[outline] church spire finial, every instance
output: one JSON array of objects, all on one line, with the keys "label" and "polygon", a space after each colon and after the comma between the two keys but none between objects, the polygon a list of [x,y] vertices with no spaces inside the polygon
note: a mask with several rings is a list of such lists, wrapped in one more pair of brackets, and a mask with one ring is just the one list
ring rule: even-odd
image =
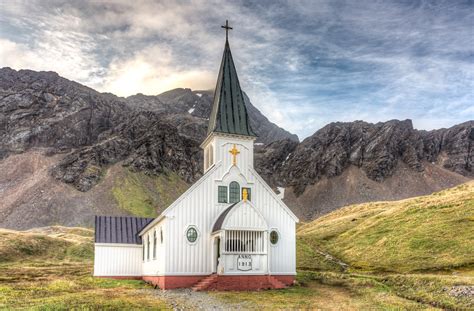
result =
[{"label": "church spire finial", "polygon": [[226,30],[226,43],[228,40],[228,31],[233,29],[233,28],[229,26],[228,21],[229,20],[226,20],[226,24],[220,27],[223,28]]}]

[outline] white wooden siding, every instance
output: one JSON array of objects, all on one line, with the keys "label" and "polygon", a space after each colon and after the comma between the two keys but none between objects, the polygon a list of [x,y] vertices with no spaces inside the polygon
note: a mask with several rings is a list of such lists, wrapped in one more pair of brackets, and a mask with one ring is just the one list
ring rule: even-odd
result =
[{"label": "white wooden siding", "polygon": [[[151,228],[141,237],[144,242],[149,235],[150,237],[150,260],[146,256],[143,262],[143,268],[142,273],[146,276],[153,276],[166,274],[165,273],[166,251],[166,246],[165,248],[167,232],[166,227],[166,219],[163,219],[158,223]],[[157,243],[156,258],[153,257],[153,234],[156,230],[157,236]],[[163,230],[163,243],[161,243],[160,236],[160,230]]]},{"label": "white wooden siding", "polygon": [[222,226],[222,229],[241,229],[239,228],[248,229],[252,229],[267,230],[268,228],[266,223],[263,218],[249,202],[241,202],[233,208],[227,216]]},{"label": "white wooden siding", "polygon": [[[251,207],[243,204],[242,208],[235,211],[235,217],[231,216],[230,223],[236,229],[244,227],[251,228],[262,228],[262,217],[267,229],[275,228],[279,233],[279,240],[277,245],[271,246],[267,243],[268,258],[261,264],[256,265],[261,273],[261,268],[274,274],[295,274],[296,269],[295,226],[297,219],[280,199],[273,192],[258,175],[253,169],[253,140],[216,136],[204,145],[205,148],[211,142],[214,146],[215,164],[208,170],[201,180],[197,181],[191,188],[162,213],[166,220],[164,235],[165,243],[162,255],[167,258],[159,263],[165,265],[159,269],[155,263],[146,261],[143,265],[143,273],[147,275],[163,274],[170,275],[204,275],[212,273],[214,263],[213,256],[214,252],[213,248],[214,242],[211,236],[212,228],[218,216],[231,204],[221,204],[217,203],[218,185],[224,185],[228,186],[231,181],[237,181],[241,187],[251,188],[251,203],[255,210],[252,214]],[[198,240],[194,243],[189,243],[186,238],[186,231],[189,226],[195,226],[198,232]],[[232,166],[232,157],[229,152],[235,143],[240,153],[237,157],[237,166]],[[159,224],[152,224],[143,234],[143,238],[154,228]],[[260,256],[257,262],[264,260]],[[264,235],[268,240],[268,234]]]},{"label": "white wooden siding", "polygon": [[96,243],[94,247],[95,248],[94,257],[94,276],[142,276],[142,249],[141,245],[130,244]]}]

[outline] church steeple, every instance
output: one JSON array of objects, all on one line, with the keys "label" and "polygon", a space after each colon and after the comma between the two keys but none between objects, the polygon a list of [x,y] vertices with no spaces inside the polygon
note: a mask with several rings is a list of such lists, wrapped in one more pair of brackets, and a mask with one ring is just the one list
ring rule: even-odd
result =
[{"label": "church steeple", "polygon": [[226,25],[221,27],[226,30],[226,41],[222,60],[217,81],[212,110],[209,121],[208,135],[213,132],[220,133],[234,134],[246,136],[257,137],[251,127],[244,100],[243,93],[240,86],[236,70],[233,60],[228,40],[228,32],[231,28],[226,20]]}]

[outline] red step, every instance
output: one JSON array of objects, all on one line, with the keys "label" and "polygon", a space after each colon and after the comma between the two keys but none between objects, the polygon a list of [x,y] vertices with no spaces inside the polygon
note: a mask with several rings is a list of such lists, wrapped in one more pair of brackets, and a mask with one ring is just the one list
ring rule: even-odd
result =
[{"label": "red step", "polygon": [[270,283],[273,287],[275,289],[282,289],[287,288],[287,286],[276,278],[272,276],[268,276],[268,279]]},{"label": "red step", "polygon": [[216,290],[245,290],[251,287],[253,290],[270,289],[283,289],[288,287],[276,278],[270,275],[262,276],[254,281],[251,280],[249,281],[254,283],[250,285],[246,283],[250,280],[245,281],[246,276],[240,276],[245,280],[243,281],[240,282],[234,278],[230,278],[225,276],[220,276],[216,274],[212,274],[212,275],[205,277],[195,284],[192,288],[193,291]]},{"label": "red step", "polygon": [[207,289],[213,283],[217,281],[218,275],[216,274],[211,274],[211,275],[204,278],[195,284],[192,288],[193,291],[202,291]]}]

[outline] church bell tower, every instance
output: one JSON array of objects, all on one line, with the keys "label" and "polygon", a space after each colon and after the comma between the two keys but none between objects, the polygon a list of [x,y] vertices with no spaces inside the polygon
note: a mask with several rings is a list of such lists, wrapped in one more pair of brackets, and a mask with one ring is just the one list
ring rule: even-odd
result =
[{"label": "church bell tower", "polygon": [[220,26],[226,30],[226,41],[216,86],[211,114],[209,119],[209,123],[207,137],[201,145],[204,151],[204,173],[217,162],[222,161],[224,165],[228,165],[239,166],[242,170],[246,166],[253,167],[253,143],[257,136],[253,131],[251,127],[243,94],[239,82],[232,56],[228,39],[228,31],[232,29],[226,20],[226,26]]}]

